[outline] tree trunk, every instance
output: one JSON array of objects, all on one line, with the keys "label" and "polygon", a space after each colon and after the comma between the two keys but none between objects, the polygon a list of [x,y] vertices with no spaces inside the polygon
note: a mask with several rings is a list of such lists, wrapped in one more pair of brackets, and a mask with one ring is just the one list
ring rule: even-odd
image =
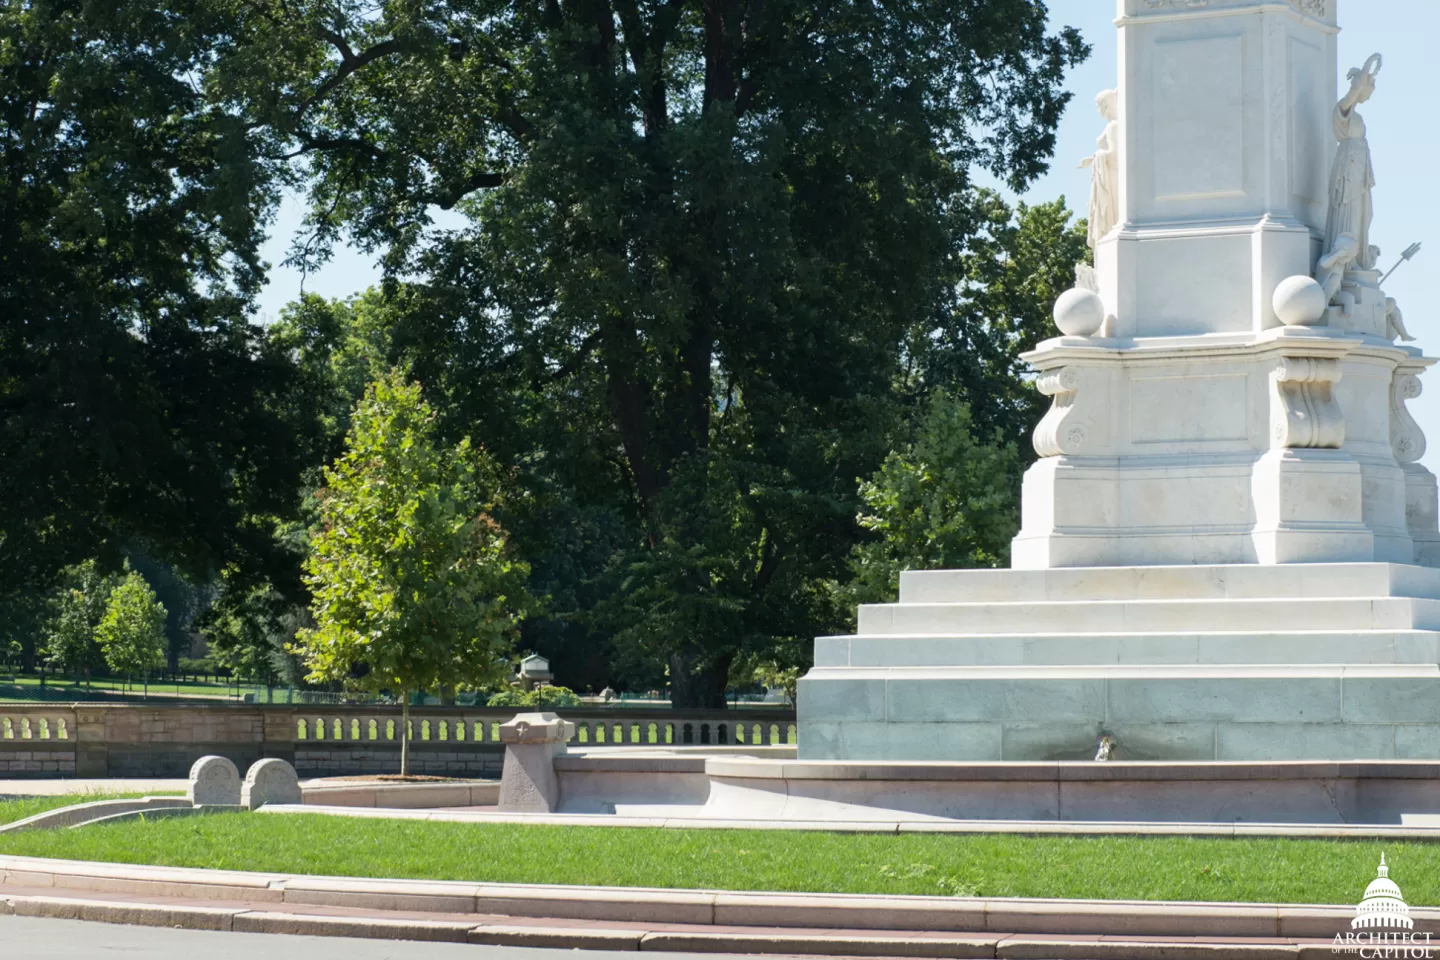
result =
[{"label": "tree trunk", "polygon": [[724,709],[728,706],[726,698],[729,670],[734,659],[733,654],[723,655],[707,666],[696,667],[695,662],[697,658],[692,654],[682,652],[670,655],[671,704],[673,709]]},{"label": "tree trunk", "polygon": [[409,691],[402,691],[401,757],[400,772],[401,777],[408,776],[408,749],[410,733],[409,714]]}]

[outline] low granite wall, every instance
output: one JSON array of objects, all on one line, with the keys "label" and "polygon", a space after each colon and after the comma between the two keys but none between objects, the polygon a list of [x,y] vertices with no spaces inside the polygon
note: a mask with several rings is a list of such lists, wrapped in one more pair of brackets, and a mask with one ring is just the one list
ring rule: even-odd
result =
[{"label": "low granite wall", "polygon": [[[0,778],[93,777],[185,777],[195,759],[210,754],[228,757],[242,771],[261,758],[274,757],[292,763],[302,777],[398,772],[402,724],[398,707],[324,707],[233,704],[73,704],[0,704]],[[673,711],[612,708],[557,711],[576,724],[575,746],[636,745],[666,746],[792,743],[796,732],[794,710]],[[428,707],[411,709],[410,769],[419,775],[498,776],[504,761],[498,726],[519,710]]]}]

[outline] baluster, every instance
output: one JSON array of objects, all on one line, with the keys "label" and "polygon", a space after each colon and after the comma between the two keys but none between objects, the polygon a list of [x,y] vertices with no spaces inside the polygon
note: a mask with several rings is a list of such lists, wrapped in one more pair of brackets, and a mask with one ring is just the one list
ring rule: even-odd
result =
[{"label": "baluster", "polygon": [[700,728],[701,744],[705,745],[709,745],[711,741],[711,728],[709,723],[703,723]]},{"label": "baluster", "polygon": [[692,724],[687,722],[683,726],[683,744],[693,744],[694,738],[693,728]]},{"label": "baluster", "polygon": [[307,721],[303,718],[297,718],[296,724],[297,726],[295,736],[296,741],[303,741],[308,739],[308,734]]},{"label": "baluster", "polygon": [[786,731],[786,744],[793,744],[797,743],[798,735],[797,726],[793,723],[787,724]]},{"label": "baluster", "polygon": [[0,738],[7,739],[14,739],[14,733],[11,719],[8,717],[0,718]]},{"label": "baluster", "polygon": [[30,718],[26,717],[21,719],[21,739],[32,739],[32,731]]},{"label": "baluster", "polygon": [[717,745],[726,745],[728,741],[728,724],[722,723],[717,726]]},{"label": "baluster", "polygon": [[455,740],[458,742],[464,741],[466,733],[466,724],[464,719],[454,721],[454,726]]},{"label": "baluster", "polygon": [[64,718],[59,718],[57,721],[58,730],[60,739],[68,740],[68,726]]},{"label": "baluster", "polygon": [[343,740],[343,730],[341,718],[336,717],[333,721],[332,731],[334,736],[331,738],[337,741]]},{"label": "baluster", "polygon": [[350,739],[354,741],[358,741],[362,739],[361,728],[361,721],[357,718],[351,718],[350,725]]}]

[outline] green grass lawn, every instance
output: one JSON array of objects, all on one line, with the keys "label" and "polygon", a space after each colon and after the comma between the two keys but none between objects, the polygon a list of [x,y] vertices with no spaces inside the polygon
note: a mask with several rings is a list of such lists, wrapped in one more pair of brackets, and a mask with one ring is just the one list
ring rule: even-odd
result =
[{"label": "green grass lawn", "polygon": [[853,835],[828,833],[590,828],[449,823],[294,815],[219,814],[202,818],[123,823],[82,829],[0,836],[0,854],[312,874],[482,881],[748,890],[1026,897],[1354,904],[1358,902],[1384,850],[1394,878],[1412,905],[1440,905],[1440,843],[1162,837],[1052,837],[1001,835]]}]

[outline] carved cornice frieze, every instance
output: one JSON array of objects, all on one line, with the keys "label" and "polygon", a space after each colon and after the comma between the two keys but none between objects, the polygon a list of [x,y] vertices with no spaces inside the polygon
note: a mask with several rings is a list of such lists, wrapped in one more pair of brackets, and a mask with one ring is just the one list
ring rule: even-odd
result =
[{"label": "carved cornice frieze", "polygon": [[1345,438],[1345,425],[1343,413],[1334,395],[1334,386],[1341,380],[1342,374],[1337,360],[1311,357],[1286,357],[1281,359],[1272,374],[1272,447],[1277,448],[1341,448]]},{"label": "carved cornice frieze", "polygon": [[1423,457],[1427,446],[1425,435],[1406,407],[1407,401],[1419,397],[1423,389],[1417,370],[1413,371],[1402,367],[1396,371],[1392,382],[1391,401],[1390,437],[1396,460],[1401,463],[1417,462]]}]

